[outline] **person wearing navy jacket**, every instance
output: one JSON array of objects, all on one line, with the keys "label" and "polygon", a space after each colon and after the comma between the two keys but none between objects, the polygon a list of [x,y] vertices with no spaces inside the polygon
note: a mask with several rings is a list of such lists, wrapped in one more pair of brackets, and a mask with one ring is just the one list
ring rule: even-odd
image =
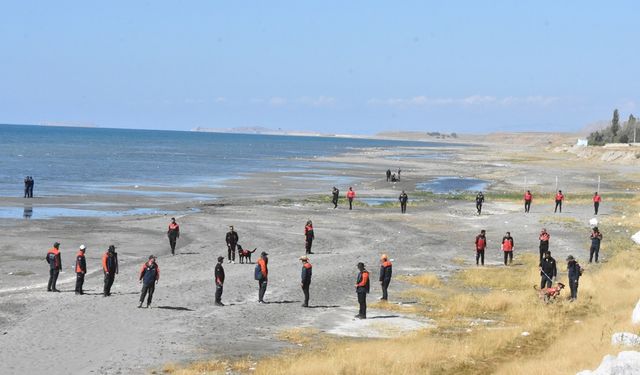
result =
[{"label": "person wearing navy jacket", "polygon": [[145,298],[148,295],[146,308],[149,308],[152,301],[153,295],[155,289],[155,285],[159,279],[160,271],[158,266],[156,262],[156,258],[154,255],[150,255],[147,262],[143,263],[139,276],[139,282],[143,284],[140,298],[140,302],[138,308],[141,308]]},{"label": "person wearing navy jacket", "polygon": [[301,278],[301,285],[304,295],[304,302],[301,307],[308,307],[309,299],[309,292],[312,275],[312,266],[307,256],[302,256],[299,258],[302,263]]}]

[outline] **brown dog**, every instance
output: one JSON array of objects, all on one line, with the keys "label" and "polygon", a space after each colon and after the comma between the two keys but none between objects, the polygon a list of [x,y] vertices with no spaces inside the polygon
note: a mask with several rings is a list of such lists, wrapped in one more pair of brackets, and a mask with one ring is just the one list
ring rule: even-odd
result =
[{"label": "brown dog", "polygon": [[252,263],[251,258],[251,254],[253,254],[257,249],[258,248],[254,248],[252,251],[243,249],[241,245],[239,243],[237,246],[239,257],[239,263],[243,264],[246,260],[247,263]]},{"label": "brown dog", "polygon": [[562,283],[556,283],[558,284],[554,287],[541,289],[541,290],[536,286],[533,287],[538,291],[539,297],[542,300],[548,303],[560,296],[560,291],[566,286]]}]

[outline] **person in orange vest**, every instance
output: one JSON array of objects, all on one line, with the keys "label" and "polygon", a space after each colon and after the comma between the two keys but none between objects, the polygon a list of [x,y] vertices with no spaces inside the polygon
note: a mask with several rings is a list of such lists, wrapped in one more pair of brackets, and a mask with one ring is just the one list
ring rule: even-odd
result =
[{"label": "person in orange vest", "polygon": [[524,195],[524,203],[525,213],[529,213],[532,201],[532,194],[529,189],[527,191]]},{"label": "person in orange vest", "polygon": [[512,264],[514,247],[515,247],[514,240],[511,236],[510,232],[506,232],[506,235],[503,237],[502,242],[502,248],[504,255],[504,263],[505,267],[507,264],[507,260],[509,265]]},{"label": "person in orange vest", "polygon": [[87,271],[85,254],[86,246],[84,245],[80,245],[79,250],[76,256],[76,264],[75,269],[77,277],[76,279],[75,294],[78,295],[84,295],[83,288],[84,278]]},{"label": "person in orange vest", "polygon": [[597,193],[599,192],[595,192],[594,195],[593,199],[594,209],[594,215],[598,215],[599,206],[601,201],[601,196]]},{"label": "person in orange vest", "polygon": [[214,274],[216,287],[215,300],[215,306],[226,306],[222,303],[221,299],[223,291],[223,286],[225,278],[225,274],[223,266],[224,257],[220,255],[217,259],[218,262],[215,268]]},{"label": "person in orange vest", "polygon": [[311,220],[308,220],[305,225],[304,231],[305,239],[305,248],[306,254],[313,254],[313,252],[311,251],[314,238],[314,232],[313,225]]},{"label": "person in orange vest", "polygon": [[556,213],[559,207],[559,212],[562,213],[562,205],[564,198],[564,194],[563,196],[562,190],[558,190],[557,194],[555,196],[555,206],[554,213]]},{"label": "person in orange vest", "polygon": [[379,299],[386,301],[388,298],[388,287],[390,283],[392,275],[392,264],[389,260],[387,255],[383,254],[380,259],[381,263],[379,280],[381,284],[382,292],[382,297]]},{"label": "person in orange vest", "polygon": [[304,296],[304,302],[301,307],[309,307],[308,302],[309,304],[309,294],[310,286],[312,275],[312,266],[307,256],[302,256],[298,259],[302,262],[301,279],[301,286]]},{"label": "person in orange vest", "polygon": [[111,288],[113,284],[115,279],[115,275],[119,273],[118,264],[118,260],[114,245],[110,245],[107,252],[104,253],[102,259],[102,264],[104,275],[104,283],[103,296],[107,297],[111,295]]},{"label": "person in orange vest", "polygon": [[349,203],[349,210],[352,210],[352,204],[354,199],[356,195],[355,191],[353,191],[352,187],[349,187],[349,189],[346,195],[347,198]]},{"label": "person in orange vest", "polygon": [[359,304],[359,313],[355,317],[359,319],[366,319],[366,295],[370,292],[369,274],[365,267],[364,263],[360,262],[356,265],[359,271],[357,278],[355,286]]},{"label": "person in orange vest", "polygon": [[180,230],[179,226],[176,222],[175,218],[171,218],[171,222],[168,227],[167,236],[168,236],[172,255],[175,255],[175,250],[177,239],[178,239],[180,234]]},{"label": "person in orange vest", "polygon": [[542,228],[539,238],[540,243],[539,244],[539,259],[541,262],[544,256],[545,252],[549,250],[549,245],[550,235],[546,230],[546,228]]},{"label": "person in orange vest", "polygon": [[264,296],[266,292],[268,280],[268,253],[263,251],[260,258],[257,262],[255,270],[255,278],[259,283],[259,298],[258,303],[266,303],[264,300]]},{"label": "person in orange vest", "polygon": [[476,255],[476,265],[479,265],[479,261],[484,267],[484,259],[486,244],[486,231],[483,229],[476,237],[475,241]]},{"label": "person in orange vest", "polygon": [[139,281],[142,285],[140,300],[138,308],[142,308],[143,302],[148,293],[146,308],[150,307],[155,289],[155,285],[158,283],[160,275],[160,271],[156,261],[156,257],[154,255],[150,255],[147,262],[142,265],[141,270],[139,276]]},{"label": "person in orange vest", "polygon": [[50,269],[50,275],[47,288],[47,291],[52,292],[60,292],[56,287],[57,280],[61,269],[62,269],[61,261],[61,257],[59,249],[60,243],[55,241],[52,248],[48,250],[46,257],[46,261],[48,262]]}]

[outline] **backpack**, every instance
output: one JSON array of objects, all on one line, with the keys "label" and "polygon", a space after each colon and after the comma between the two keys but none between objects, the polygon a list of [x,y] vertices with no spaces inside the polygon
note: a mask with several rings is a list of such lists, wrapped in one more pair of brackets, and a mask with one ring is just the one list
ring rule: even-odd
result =
[{"label": "backpack", "polygon": [[260,281],[258,280],[262,280],[263,276],[261,270],[260,264],[256,264],[254,271],[254,279]]}]

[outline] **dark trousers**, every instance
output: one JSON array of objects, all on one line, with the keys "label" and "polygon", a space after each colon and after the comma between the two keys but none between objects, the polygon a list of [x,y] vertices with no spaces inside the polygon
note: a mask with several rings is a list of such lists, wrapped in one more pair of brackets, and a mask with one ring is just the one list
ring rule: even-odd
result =
[{"label": "dark trousers", "polygon": [[334,208],[337,208],[338,202],[338,198],[335,198],[335,196],[332,200],[333,205],[334,203]]},{"label": "dark trousers", "polygon": [[543,275],[541,277],[540,289],[548,288],[552,287],[552,280],[547,277],[548,276]]},{"label": "dark trousers", "polygon": [[594,214],[597,215],[598,215],[599,206],[599,202],[594,202]]},{"label": "dark trousers", "polygon": [[107,296],[111,295],[111,288],[114,282],[115,278],[115,274],[113,273],[105,273],[104,278],[104,288],[103,293],[106,297]]},{"label": "dark trousers", "polygon": [[29,196],[29,191],[28,187],[25,187],[24,192],[24,198],[28,198]]},{"label": "dark trousers", "polygon": [[50,291],[54,290],[53,291],[57,290],[56,285],[56,284],[60,270],[56,269],[50,269],[50,278],[49,278],[47,290]]},{"label": "dark trousers", "polygon": [[569,284],[571,293],[571,299],[577,299],[578,291],[578,281],[576,280],[569,280]]},{"label": "dark trousers", "polygon": [[221,299],[223,292],[223,285],[221,284],[216,284],[215,300],[215,302],[220,303],[221,303]]},{"label": "dark trousers", "polygon": [[266,292],[267,286],[267,280],[259,280],[259,300],[260,302],[264,302],[264,296]]},{"label": "dark trousers", "polygon": [[599,247],[593,247],[593,245],[590,249],[590,257],[589,262],[590,264],[593,260],[595,254],[595,262],[598,263]]},{"label": "dark trousers", "polygon": [[359,307],[359,316],[365,318],[366,316],[366,312],[367,308],[366,303],[366,292],[357,292]]},{"label": "dark trousers", "polygon": [[484,265],[484,257],[485,251],[484,249],[480,250],[477,249],[476,252],[476,263],[478,266],[479,262],[480,260],[481,262],[481,264]]},{"label": "dark trousers", "polygon": [[309,296],[310,284],[304,284],[302,285],[302,289],[304,296],[304,306],[308,306],[309,300]]},{"label": "dark trousers", "polygon": [[151,304],[155,288],[155,282],[148,285],[144,284],[143,284],[141,292],[140,300],[140,304],[144,303],[145,296],[149,296],[147,298],[147,307]]},{"label": "dark trousers", "polygon": [[558,211],[558,208],[560,213],[562,212],[562,201],[560,200],[556,200],[555,202],[555,206],[554,213]]},{"label": "dark trousers", "polygon": [[175,249],[177,240],[177,236],[169,235],[169,241],[171,249],[172,256],[173,255],[175,254]]},{"label": "dark trousers", "polygon": [[231,261],[235,261],[236,248],[236,244],[229,244],[228,247],[228,260]]},{"label": "dark trousers", "polygon": [[83,294],[83,289],[84,277],[85,277],[84,273],[78,272],[77,275],[75,290],[76,293]]},{"label": "dark trousers", "polygon": [[29,198],[33,198],[33,186],[29,186],[27,196]]},{"label": "dark trousers", "polygon": [[530,200],[528,201],[525,200],[525,213],[529,213],[531,205],[531,201]]},{"label": "dark trousers", "polygon": [[507,262],[512,263],[513,259],[513,251],[504,251],[504,264],[507,265]]},{"label": "dark trousers", "polygon": [[544,254],[548,249],[549,247],[548,242],[544,242],[546,243],[541,243],[539,246],[539,261],[541,262],[544,256]]},{"label": "dark trousers", "polygon": [[350,198],[348,199],[349,203],[349,210],[352,210],[352,205],[353,199]]},{"label": "dark trousers", "polygon": [[313,238],[307,238],[305,244],[306,255],[307,254],[311,254],[312,244],[313,242]]},{"label": "dark trousers", "polygon": [[406,213],[407,202],[406,204],[406,202],[402,203],[404,202],[401,202],[401,213]]},{"label": "dark trousers", "polygon": [[389,281],[384,281],[381,283],[382,295],[382,300],[387,300],[388,298],[388,287],[390,283],[390,279]]},{"label": "dark trousers", "polygon": [[478,215],[480,215],[482,210],[482,203],[476,203],[476,207]]}]

